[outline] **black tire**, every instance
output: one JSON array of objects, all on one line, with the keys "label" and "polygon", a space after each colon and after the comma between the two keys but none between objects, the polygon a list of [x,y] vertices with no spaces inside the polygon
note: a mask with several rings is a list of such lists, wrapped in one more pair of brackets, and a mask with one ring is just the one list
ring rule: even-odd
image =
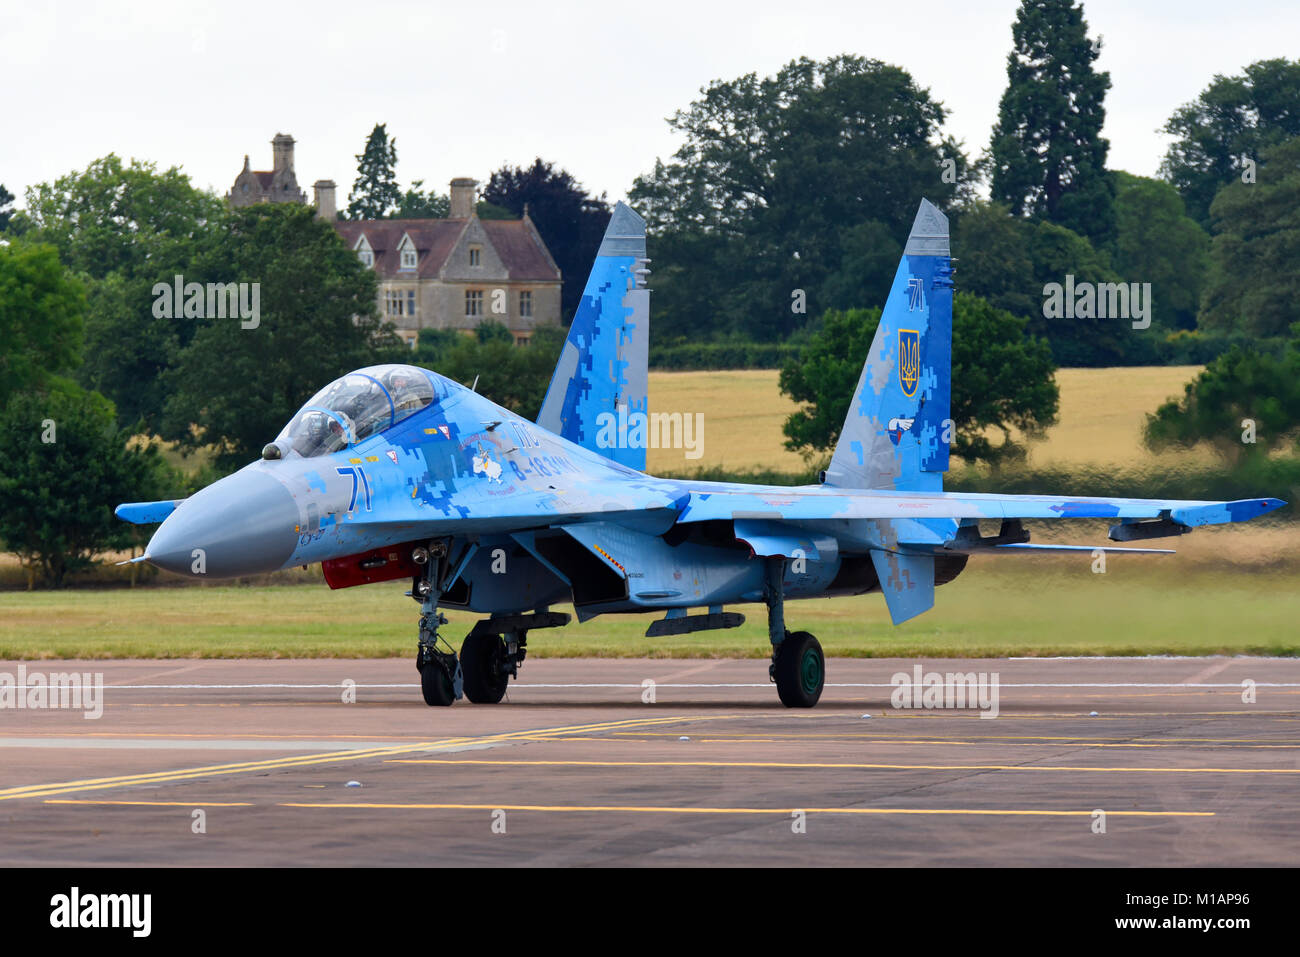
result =
[{"label": "black tire", "polygon": [[460,656],[463,681],[463,693],[470,702],[477,704],[495,704],[501,701],[507,689],[509,675],[503,667],[505,652],[505,644],[501,636],[481,633],[468,635],[461,647]]},{"label": "black tire", "polygon": [[440,661],[433,660],[426,663],[421,669],[421,686],[424,699],[427,705],[434,707],[443,707],[452,705],[455,699],[453,681]]},{"label": "black tire", "polygon": [[774,664],[774,674],[779,698],[786,707],[812,708],[818,702],[824,686],[825,670],[824,656],[820,644],[811,633],[804,632],[788,633],[785,639],[777,646]]}]

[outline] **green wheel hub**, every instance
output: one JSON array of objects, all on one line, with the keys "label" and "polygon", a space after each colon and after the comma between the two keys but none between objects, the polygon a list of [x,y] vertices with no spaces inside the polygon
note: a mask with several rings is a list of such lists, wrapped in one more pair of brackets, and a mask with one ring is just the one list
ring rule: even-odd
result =
[{"label": "green wheel hub", "polygon": [[815,637],[806,632],[788,633],[785,639],[775,649],[771,674],[777,686],[778,695],[782,703],[788,707],[810,708],[816,704],[823,690],[825,675],[825,663],[822,650]]},{"label": "green wheel hub", "polygon": [[823,682],[823,665],[821,655],[815,647],[809,646],[803,649],[800,671],[801,683],[804,692],[809,695],[815,695],[820,689]]}]

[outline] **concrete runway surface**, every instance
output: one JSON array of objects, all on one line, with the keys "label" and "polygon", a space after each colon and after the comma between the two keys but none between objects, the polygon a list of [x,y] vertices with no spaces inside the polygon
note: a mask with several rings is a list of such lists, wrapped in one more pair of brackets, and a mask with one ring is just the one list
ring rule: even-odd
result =
[{"label": "concrete runway surface", "polygon": [[[79,710],[0,709],[0,865],[34,865],[740,865],[1012,865],[1273,866],[1300,862],[1300,660],[1245,658],[947,660],[835,659],[828,662],[828,686],[817,709],[794,712],[779,706],[764,660],[529,660],[501,705],[430,709],[422,703],[413,660],[202,660],[21,663],[28,673],[103,673],[104,714],[88,721]],[[998,674],[999,715],[990,721],[977,710],[894,709],[891,679],[921,671]],[[1243,701],[1243,681],[1253,682],[1254,702]],[[17,676],[19,663],[5,662],[0,672]]]}]

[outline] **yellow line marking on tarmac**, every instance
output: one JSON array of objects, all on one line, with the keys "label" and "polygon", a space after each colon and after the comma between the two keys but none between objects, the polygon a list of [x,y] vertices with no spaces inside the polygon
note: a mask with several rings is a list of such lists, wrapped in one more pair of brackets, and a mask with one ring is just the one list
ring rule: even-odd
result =
[{"label": "yellow line marking on tarmac", "polygon": [[967,765],[790,762],[640,761],[557,760],[413,759],[389,759],[384,763],[443,765],[524,766],[635,767],[681,767],[805,769],[963,770],[1105,772],[1300,774],[1300,768],[1261,769],[1249,768],[1199,768],[1060,766],[975,764]]},{"label": "yellow line marking on tarmac", "polygon": [[[352,734],[246,734],[230,735],[211,733],[165,732],[81,732],[77,729],[75,736],[85,738],[147,738],[239,741],[248,740],[295,741],[300,739],[315,740],[341,740],[355,739],[371,741],[389,739],[395,744],[405,741],[417,740],[417,736],[411,735],[398,736],[381,734],[372,735]],[[35,740],[52,737],[57,738],[68,738],[72,732],[15,732],[4,736],[14,738],[29,738]]]},{"label": "yellow line marking on tarmac", "polygon": [[[1108,712],[1094,716],[1077,711],[1028,712],[1008,710],[1004,702],[998,720],[1058,720],[1085,719],[1092,722],[1123,718],[1184,718],[1188,717],[1265,716],[1290,720],[1300,720],[1300,715],[1294,709],[1278,710],[1266,710],[1247,707],[1229,711],[1133,712]],[[930,720],[979,718],[978,709],[919,709],[897,710],[890,708],[881,710],[881,717],[893,719]],[[847,708],[844,702],[835,701],[826,703],[827,712],[820,717],[839,718],[855,714],[857,708]],[[881,698],[856,699],[859,704],[879,703]]]},{"label": "yellow line marking on tarmac", "polygon": [[53,798],[44,800],[44,804],[73,805],[106,805],[121,806],[202,807],[250,807],[255,805],[249,802],[217,802],[203,801],[181,802],[147,801],[127,801],[76,799],[60,799]]},{"label": "yellow line marking on tarmac", "polygon": [[380,757],[466,745],[484,745],[512,741],[528,741],[538,734],[561,734],[566,731],[594,731],[648,724],[682,723],[729,718],[734,719],[736,715],[716,716],[667,716],[659,718],[625,719],[617,721],[498,733],[474,737],[456,737],[384,748],[360,749],[312,754],[137,774],[15,787],[0,790],[0,801],[47,796],[86,790],[96,790],[180,781],[202,777],[294,768]]},{"label": "yellow line marking on tarmac", "polygon": [[[784,740],[802,741],[815,738],[831,739],[844,738],[857,738],[877,740],[898,740],[897,736],[886,733],[860,732],[798,734],[777,732],[761,733],[719,731],[713,734],[712,740],[723,741],[733,739],[744,740],[753,735],[765,741]],[[966,733],[965,738],[994,741],[1027,741],[1102,742],[1129,736],[1119,734],[1094,737],[1079,736],[1015,734],[973,736]],[[1270,739],[1262,738],[1220,738],[1160,737],[1157,743],[1268,743]],[[673,736],[669,734],[654,732],[629,732],[615,731],[611,737],[622,740],[632,735],[647,738],[659,738]],[[909,740],[928,740],[938,743],[946,743],[951,739],[942,735],[912,735]],[[1154,737],[1159,731],[1148,731],[1137,736]]]},{"label": "yellow line marking on tarmac", "polygon": [[[1058,742],[1030,741],[1006,741],[987,739],[970,740],[942,739],[881,738],[868,741],[846,741],[842,743],[857,744],[951,745],[997,747],[1061,747],[1102,748],[1176,748],[1180,745],[1159,743],[1113,742],[1095,742],[1087,740]],[[703,738],[692,739],[697,743],[742,744],[787,744],[792,742],[788,739],[759,739]],[[1230,746],[1233,750],[1273,749],[1286,750],[1300,749],[1300,745],[1235,744]],[[638,742],[636,738],[623,738],[611,739],[593,738],[592,740],[612,740],[623,743]],[[660,739],[638,739],[640,743],[665,743]]]},{"label": "yellow line marking on tarmac", "polygon": [[[389,809],[412,810],[499,810],[558,812],[680,813],[689,814],[775,814],[788,815],[798,810],[805,813],[869,815],[873,814],[1023,816],[1092,816],[1093,810],[968,809],[862,808],[831,807],[827,808],[772,808],[590,805],[586,806],[554,805],[468,804],[448,803],[413,804],[403,803],[284,803],[277,806],[304,809],[353,809],[368,810]],[[1107,811],[1108,816],[1173,817],[1214,817],[1216,812],[1170,811],[1117,811]]]},{"label": "yellow line marking on tarmac", "polygon": [[[1090,739],[1063,739],[1059,741],[1008,741],[992,739],[982,739],[971,741],[952,739],[948,737],[892,737],[886,736],[862,738],[853,737],[837,740],[819,740],[818,744],[914,744],[924,745],[939,744],[954,744],[993,748],[1064,748],[1069,745],[1078,748],[1179,748],[1177,742],[1163,742],[1094,741]],[[668,744],[668,737],[553,737],[537,736],[532,741],[600,741],[604,744]],[[694,744],[787,744],[800,740],[797,736],[792,739],[777,739],[773,737],[693,737]],[[1300,750],[1300,744],[1236,744],[1229,739],[1232,750]],[[1212,739],[1205,739],[1206,747],[1226,743]]]}]

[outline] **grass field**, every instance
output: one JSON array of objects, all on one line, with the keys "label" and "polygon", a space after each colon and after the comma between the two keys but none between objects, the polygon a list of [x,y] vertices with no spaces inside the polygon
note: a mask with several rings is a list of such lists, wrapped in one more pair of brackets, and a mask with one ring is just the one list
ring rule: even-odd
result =
[{"label": "grass field", "polygon": [[[1139,461],[1171,468],[1210,460],[1209,451],[1171,452],[1155,456],[1141,445],[1141,430],[1147,413],[1153,412],[1165,399],[1183,394],[1183,386],[1200,372],[1199,366],[1094,369],[1062,369],[1056,374],[1060,395],[1059,424],[1030,446],[1029,464],[1036,466],[1111,465],[1130,466]],[[697,460],[686,459],[681,449],[652,449],[647,453],[650,472],[678,472],[703,467],[724,467],[732,469],[769,468],[793,472],[803,469],[802,457],[784,448],[782,426],[797,405],[780,392],[777,370],[736,370],[732,371],[650,372],[649,389],[651,411],[704,413],[703,456]]]},{"label": "grass field", "polygon": [[[1091,654],[1300,654],[1300,591],[1294,587],[1300,560],[1290,529],[1267,526],[1258,530],[1199,531],[1200,542],[1175,556],[1110,556],[1105,574],[1093,574],[1091,557],[998,556],[974,558],[960,578],[938,590],[936,609],[898,628],[890,624],[880,595],[793,602],[787,607],[787,622],[817,635],[828,654],[855,656],[973,656]],[[417,607],[403,593],[406,583],[389,583],[334,592],[320,585],[208,586],[44,592],[0,592],[0,658],[303,656],[369,657],[413,655]],[[645,640],[645,626],[656,616],[612,616],[532,635],[529,653],[544,656],[764,657],[767,653],[764,607],[741,607],[748,620],[742,628],[666,639]],[[451,610],[446,634],[457,646],[477,616]]]}]

